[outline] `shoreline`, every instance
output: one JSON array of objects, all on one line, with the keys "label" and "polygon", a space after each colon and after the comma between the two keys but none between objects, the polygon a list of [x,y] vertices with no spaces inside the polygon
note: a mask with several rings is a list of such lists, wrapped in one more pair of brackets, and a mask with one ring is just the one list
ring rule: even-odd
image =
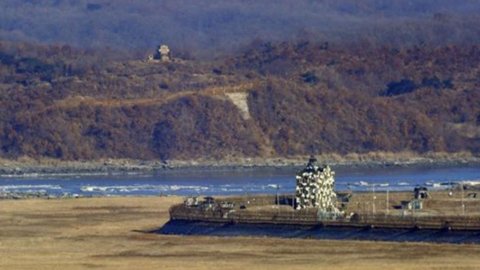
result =
[{"label": "shoreline", "polygon": [[[148,175],[167,172],[200,171],[229,171],[267,169],[281,169],[300,168],[306,164],[307,156],[289,158],[241,158],[222,160],[170,160],[166,161],[154,160],[109,159],[90,161],[68,161],[49,159],[40,159],[22,158],[15,160],[0,159],[0,177],[33,177],[56,176],[71,176]],[[475,167],[480,166],[480,157],[469,155],[460,155],[456,154],[448,155],[431,154],[427,155],[406,157],[401,154],[397,156],[390,152],[388,156],[359,156],[316,156],[319,161],[337,169],[413,168],[466,167]]]}]

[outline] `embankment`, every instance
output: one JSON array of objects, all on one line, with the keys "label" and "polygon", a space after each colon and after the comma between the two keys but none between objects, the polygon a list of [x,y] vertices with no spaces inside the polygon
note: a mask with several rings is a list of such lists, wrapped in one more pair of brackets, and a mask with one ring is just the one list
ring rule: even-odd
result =
[{"label": "embankment", "polygon": [[480,244],[480,231],[456,230],[451,230],[443,229],[439,230],[410,228],[400,229],[379,228],[365,227],[340,227],[308,226],[277,224],[244,224],[222,223],[215,223],[196,221],[172,220],[167,223],[157,232],[163,234],[192,235],[217,236],[262,236],[288,238],[295,238],[333,240],[357,240],[380,241],[411,242],[452,243],[459,244]]},{"label": "embankment", "polygon": [[[0,176],[23,176],[73,174],[77,175],[100,174],[133,174],[152,173],[165,170],[187,170],[191,169],[200,170],[214,170],[223,169],[239,170],[247,168],[276,167],[299,167],[305,165],[306,156],[295,156],[291,157],[257,157],[253,158],[245,157],[230,158],[218,160],[203,159],[197,160],[142,160],[120,159],[79,160],[73,161],[43,158],[37,159],[26,157],[15,159],[0,159]],[[455,153],[434,153],[418,154],[410,152],[391,153],[387,152],[372,152],[362,154],[354,153],[343,155],[333,153],[317,155],[317,159],[322,163],[328,164],[337,168],[342,167],[370,168],[393,167],[433,167],[464,166],[480,166],[480,157],[465,152]]]}]

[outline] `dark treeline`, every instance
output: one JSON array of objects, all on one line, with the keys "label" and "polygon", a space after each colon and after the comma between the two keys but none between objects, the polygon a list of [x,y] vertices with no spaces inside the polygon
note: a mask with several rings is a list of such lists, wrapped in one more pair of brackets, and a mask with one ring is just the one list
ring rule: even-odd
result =
[{"label": "dark treeline", "polygon": [[109,48],[141,52],[154,47],[160,43],[165,43],[175,48],[175,52],[196,57],[210,58],[231,53],[258,39],[275,42],[301,40],[328,41],[338,44],[342,43],[363,42],[378,46],[428,45],[433,46],[452,44],[463,45],[480,43],[480,4],[473,0],[362,0],[325,0],[321,1],[303,0],[275,0],[268,1],[232,0],[228,1],[216,0],[139,0],[135,1],[123,0],[45,0],[31,1],[5,0],[0,2],[0,38],[6,40],[50,44],[70,44],[77,47],[90,48]]},{"label": "dark treeline", "polygon": [[[480,153],[480,46],[471,44],[436,46],[423,45],[401,46],[376,46],[369,43],[359,43],[350,45],[303,40],[296,42],[254,42],[237,54],[213,60],[198,61],[181,59],[168,63],[150,63],[140,60],[125,59],[115,51],[82,50],[60,45],[41,46],[24,43],[0,42],[0,156],[10,158],[26,155],[33,157],[51,157],[64,159],[123,158],[151,159],[222,158],[237,156],[284,156],[334,152],[339,153],[410,150],[421,153],[435,151]],[[210,89],[246,85],[251,119],[244,119],[238,109],[219,92]]]}]

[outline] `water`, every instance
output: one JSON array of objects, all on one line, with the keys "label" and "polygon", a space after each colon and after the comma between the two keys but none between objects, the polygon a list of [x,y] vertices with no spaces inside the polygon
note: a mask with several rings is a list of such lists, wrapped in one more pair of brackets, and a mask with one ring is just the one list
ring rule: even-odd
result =
[{"label": "water", "polygon": [[[265,169],[226,170],[220,171],[205,170],[201,171],[190,170],[184,171],[167,171],[158,173],[154,175],[143,175],[59,176],[5,177],[0,177],[0,193],[31,193],[40,192],[58,196],[65,194],[77,194],[81,196],[94,196],[175,195],[185,196],[198,195],[238,195],[261,194],[275,194],[278,186],[278,193],[292,193],[294,189],[296,168]],[[438,183],[480,180],[480,167],[419,168],[387,168],[365,169],[339,169],[336,173],[336,190],[370,190],[374,188],[378,190],[411,190],[418,185],[426,185],[431,186]]]}]

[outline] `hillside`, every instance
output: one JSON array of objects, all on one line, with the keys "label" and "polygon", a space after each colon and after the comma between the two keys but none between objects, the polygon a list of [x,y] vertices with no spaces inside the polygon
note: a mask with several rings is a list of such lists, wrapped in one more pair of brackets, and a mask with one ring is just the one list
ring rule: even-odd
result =
[{"label": "hillside", "polygon": [[326,40],[337,43],[349,43],[357,41],[364,41],[379,45],[397,46],[426,44],[436,46],[450,44],[476,44],[480,42],[480,5],[478,1],[466,0],[361,0],[323,0],[319,1],[305,0],[279,0],[271,1],[231,0],[227,1],[213,0],[139,0],[135,1],[123,0],[38,0],[34,1],[4,0],[0,2],[0,39],[5,40],[49,44],[67,44],[84,48],[102,48],[107,47],[140,53],[161,43],[166,43],[176,48],[176,53],[187,53],[196,57],[211,58],[232,53],[257,40],[280,42],[306,39],[320,41]]},{"label": "hillside", "polygon": [[392,152],[411,151],[419,153],[434,152],[462,152],[480,153],[480,46],[456,45],[435,47],[415,46],[401,48],[336,45],[332,43],[306,41],[294,43],[259,43],[243,49],[243,53],[215,60],[198,61],[181,59],[168,63],[156,63],[115,57],[115,52],[87,51],[64,46],[40,46],[4,42],[0,44],[0,158],[14,158],[23,156],[55,158],[69,160],[86,160],[102,158],[162,159],[222,159],[236,157],[286,157],[298,155],[337,153],[341,154],[380,151]]}]

